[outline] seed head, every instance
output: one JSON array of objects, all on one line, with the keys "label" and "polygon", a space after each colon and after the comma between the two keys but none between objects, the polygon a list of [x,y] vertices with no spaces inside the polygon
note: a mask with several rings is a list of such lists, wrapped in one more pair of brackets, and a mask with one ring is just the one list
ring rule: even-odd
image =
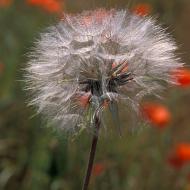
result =
[{"label": "seed head", "polygon": [[108,10],[101,9],[93,11],[86,11],[80,14],[74,15],[65,14],[63,19],[57,25],[49,27],[41,36],[37,42],[33,52],[30,55],[30,60],[27,67],[26,81],[28,89],[32,92],[32,97],[30,103],[38,108],[38,113],[42,112],[49,120],[54,122],[59,127],[71,131],[75,131],[91,125],[89,123],[93,124],[95,113],[101,115],[102,111],[106,108],[115,114],[120,105],[130,105],[136,110],[140,101],[145,95],[150,94],[155,95],[169,84],[176,83],[171,76],[171,72],[182,66],[180,60],[174,55],[177,48],[175,42],[165,31],[161,26],[157,25],[155,19],[148,17],[142,17],[124,10]]}]

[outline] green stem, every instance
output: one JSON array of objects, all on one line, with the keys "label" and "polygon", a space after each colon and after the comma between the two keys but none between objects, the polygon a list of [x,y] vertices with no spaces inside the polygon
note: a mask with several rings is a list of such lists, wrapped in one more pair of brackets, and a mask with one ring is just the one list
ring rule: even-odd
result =
[{"label": "green stem", "polygon": [[88,188],[88,187],[90,180],[91,175],[94,161],[96,150],[98,140],[99,132],[100,125],[100,121],[98,117],[99,116],[96,116],[95,121],[95,131],[93,135],[92,143],[90,152],[88,164],[86,174],[84,181],[83,187],[82,190],[87,190]]}]

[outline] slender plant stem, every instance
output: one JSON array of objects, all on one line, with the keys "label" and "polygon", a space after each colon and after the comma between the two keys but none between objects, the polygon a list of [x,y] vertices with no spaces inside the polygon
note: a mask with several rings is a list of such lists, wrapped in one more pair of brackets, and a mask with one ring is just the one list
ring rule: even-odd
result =
[{"label": "slender plant stem", "polygon": [[100,121],[98,117],[99,116],[96,116],[95,121],[95,129],[96,129],[93,135],[92,143],[90,152],[88,165],[87,168],[86,175],[84,179],[84,182],[82,190],[87,190],[88,188],[88,187],[90,180],[91,175],[94,161],[96,150],[98,140],[99,132],[100,125]]}]

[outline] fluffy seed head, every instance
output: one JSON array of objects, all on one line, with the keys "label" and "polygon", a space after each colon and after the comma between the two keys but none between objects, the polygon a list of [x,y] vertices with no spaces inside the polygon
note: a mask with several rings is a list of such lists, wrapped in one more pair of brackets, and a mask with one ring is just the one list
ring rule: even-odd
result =
[{"label": "fluffy seed head", "polygon": [[94,115],[97,113],[101,114],[103,109],[108,107],[111,112],[117,111],[116,107],[122,105],[131,105],[135,110],[138,106],[139,102],[145,95],[150,94],[157,95],[157,93],[165,88],[168,83],[175,83],[169,73],[183,65],[175,55],[176,45],[170,36],[160,26],[156,24],[155,20],[149,17],[142,17],[124,10],[108,10],[100,9],[93,11],[86,11],[80,14],[74,15],[65,14],[63,19],[57,25],[49,27],[41,36],[37,42],[33,52],[30,55],[30,60],[28,64],[26,77],[27,87],[32,93],[30,104],[37,106],[38,112],[42,112],[49,120],[54,122],[59,127],[70,131],[76,129],[81,129],[88,126],[93,126],[88,124],[93,122]]}]

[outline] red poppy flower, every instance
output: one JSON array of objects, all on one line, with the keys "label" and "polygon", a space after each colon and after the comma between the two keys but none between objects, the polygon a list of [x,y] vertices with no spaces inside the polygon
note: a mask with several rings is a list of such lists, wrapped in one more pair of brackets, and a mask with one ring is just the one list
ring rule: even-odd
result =
[{"label": "red poppy flower", "polygon": [[181,143],[179,144],[175,147],[175,148],[173,152],[170,156],[169,158],[169,162],[173,167],[177,168],[181,168],[184,164],[189,163],[190,163],[190,144],[188,143]]},{"label": "red poppy flower", "polygon": [[152,9],[151,5],[147,3],[141,3],[137,4],[133,9],[133,12],[138,15],[143,16],[145,16],[151,13]]},{"label": "red poppy flower", "polygon": [[160,104],[156,103],[144,103],[142,106],[142,112],[144,117],[151,123],[160,128],[164,128],[171,120],[171,114],[168,109],[164,106]]},{"label": "red poppy flower", "polygon": [[95,16],[96,20],[100,22],[107,16],[111,13],[103,9],[100,9],[96,11]]},{"label": "red poppy flower", "polygon": [[7,7],[11,5],[13,1],[11,0],[0,0],[0,7]]},{"label": "red poppy flower", "polygon": [[190,85],[190,70],[188,69],[179,69],[175,71],[172,73],[172,75],[175,79],[176,78],[177,81],[179,86],[184,87],[189,87]]},{"label": "red poppy flower", "polygon": [[176,151],[176,155],[182,160],[186,162],[186,161],[190,161],[190,144],[186,143],[182,143],[178,145],[177,144]]},{"label": "red poppy flower", "polygon": [[104,170],[105,172],[106,166],[104,164],[100,163],[96,163],[96,165],[95,163],[93,167],[92,174],[95,176],[101,176],[99,175],[103,174]]},{"label": "red poppy flower", "polygon": [[98,22],[96,23],[101,23],[105,17],[109,15],[110,13],[104,10],[104,9],[100,9],[94,12],[96,13],[93,15],[87,15],[82,17],[81,19],[81,23],[84,25],[88,26],[92,24],[93,24],[94,21]]},{"label": "red poppy flower", "polygon": [[184,164],[184,162],[178,157],[174,155],[170,155],[172,156],[169,156],[168,161],[169,164],[173,167],[177,169],[180,169]]},{"label": "red poppy flower", "polygon": [[52,13],[60,13],[62,10],[62,4],[60,0],[27,0],[27,3],[30,5],[34,6],[38,6],[45,10],[46,11]]}]

